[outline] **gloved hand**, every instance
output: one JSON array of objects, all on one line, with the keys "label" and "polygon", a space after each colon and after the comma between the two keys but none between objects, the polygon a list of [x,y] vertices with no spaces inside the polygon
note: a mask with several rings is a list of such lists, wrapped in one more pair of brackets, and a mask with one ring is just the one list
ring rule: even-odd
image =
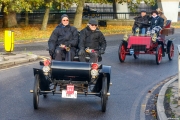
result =
[{"label": "gloved hand", "polygon": [[80,52],[79,50],[78,55],[82,55],[85,56],[85,50],[84,49],[80,49]]},{"label": "gloved hand", "polygon": [[71,47],[71,44],[67,42],[64,44],[66,47]]},{"label": "gloved hand", "polygon": [[100,54],[104,54],[105,52],[105,50],[104,49],[100,49],[99,52]]}]

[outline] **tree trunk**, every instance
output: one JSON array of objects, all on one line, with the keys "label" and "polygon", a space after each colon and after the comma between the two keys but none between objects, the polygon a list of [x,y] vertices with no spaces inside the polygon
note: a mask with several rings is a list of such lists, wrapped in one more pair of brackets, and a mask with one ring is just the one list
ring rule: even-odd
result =
[{"label": "tree trunk", "polygon": [[42,25],[41,30],[46,30],[47,25],[49,17],[50,7],[46,7],[44,16]]},{"label": "tree trunk", "polygon": [[3,28],[6,28],[13,27],[17,26],[16,13],[17,12],[9,12],[8,14],[4,12],[3,13]]},{"label": "tree trunk", "polygon": [[25,14],[25,26],[28,26],[29,24],[29,20],[28,11],[26,11]]},{"label": "tree trunk", "polygon": [[85,0],[79,0],[79,1],[76,11],[74,21],[73,25],[74,23],[74,27],[76,27],[79,31],[81,29],[82,21],[83,8],[84,6]]},{"label": "tree trunk", "polygon": [[113,0],[113,11],[114,15],[113,13],[113,19],[117,19],[117,13],[116,4],[116,0]]}]

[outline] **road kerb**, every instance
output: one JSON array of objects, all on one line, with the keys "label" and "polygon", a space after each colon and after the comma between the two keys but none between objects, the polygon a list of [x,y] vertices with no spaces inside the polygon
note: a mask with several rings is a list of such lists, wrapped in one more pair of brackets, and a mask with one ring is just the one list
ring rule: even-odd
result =
[{"label": "road kerb", "polygon": [[165,113],[164,104],[163,106],[164,102],[164,99],[166,90],[167,90],[169,85],[173,82],[178,79],[178,76],[176,75],[172,78],[171,79],[171,80],[164,84],[159,93],[157,101],[157,114],[158,120],[168,120],[168,119]]}]

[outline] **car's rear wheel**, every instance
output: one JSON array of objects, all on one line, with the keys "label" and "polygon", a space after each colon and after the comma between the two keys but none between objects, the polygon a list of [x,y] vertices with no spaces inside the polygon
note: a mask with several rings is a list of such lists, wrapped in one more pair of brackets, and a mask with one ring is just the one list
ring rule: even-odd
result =
[{"label": "car's rear wheel", "polygon": [[40,81],[39,76],[37,73],[35,76],[34,84],[33,97],[33,101],[34,109],[38,109],[39,99],[39,93],[40,89],[39,84]]},{"label": "car's rear wheel", "polygon": [[47,98],[47,94],[43,94],[43,97],[46,98]]},{"label": "car's rear wheel", "polygon": [[162,45],[158,45],[157,49],[156,50],[156,62],[158,66],[161,62],[162,60]]},{"label": "car's rear wheel", "polygon": [[138,59],[139,58],[139,54],[134,54],[133,57],[134,55],[134,59]]},{"label": "car's rear wheel", "polygon": [[166,49],[168,49],[167,53],[168,51],[168,56],[169,60],[173,60],[172,59],[174,55],[174,44],[171,42],[170,42],[167,47],[169,47]]},{"label": "car's rear wheel", "polygon": [[118,54],[120,62],[124,62],[126,57],[126,47],[123,41],[122,41],[119,46]]},{"label": "car's rear wheel", "polygon": [[107,97],[107,77],[104,75],[102,79],[102,84],[101,97],[101,102],[102,112],[105,112],[106,111]]}]

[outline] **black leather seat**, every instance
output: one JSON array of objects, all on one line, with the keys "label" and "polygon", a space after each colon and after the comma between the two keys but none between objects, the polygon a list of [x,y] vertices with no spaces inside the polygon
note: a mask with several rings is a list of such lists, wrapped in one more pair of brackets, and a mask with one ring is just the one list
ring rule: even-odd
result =
[{"label": "black leather seat", "polygon": [[167,20],[166,22],[166,26],[163,27],[165,28],[170,28],[171,22],[171,20]]}]

